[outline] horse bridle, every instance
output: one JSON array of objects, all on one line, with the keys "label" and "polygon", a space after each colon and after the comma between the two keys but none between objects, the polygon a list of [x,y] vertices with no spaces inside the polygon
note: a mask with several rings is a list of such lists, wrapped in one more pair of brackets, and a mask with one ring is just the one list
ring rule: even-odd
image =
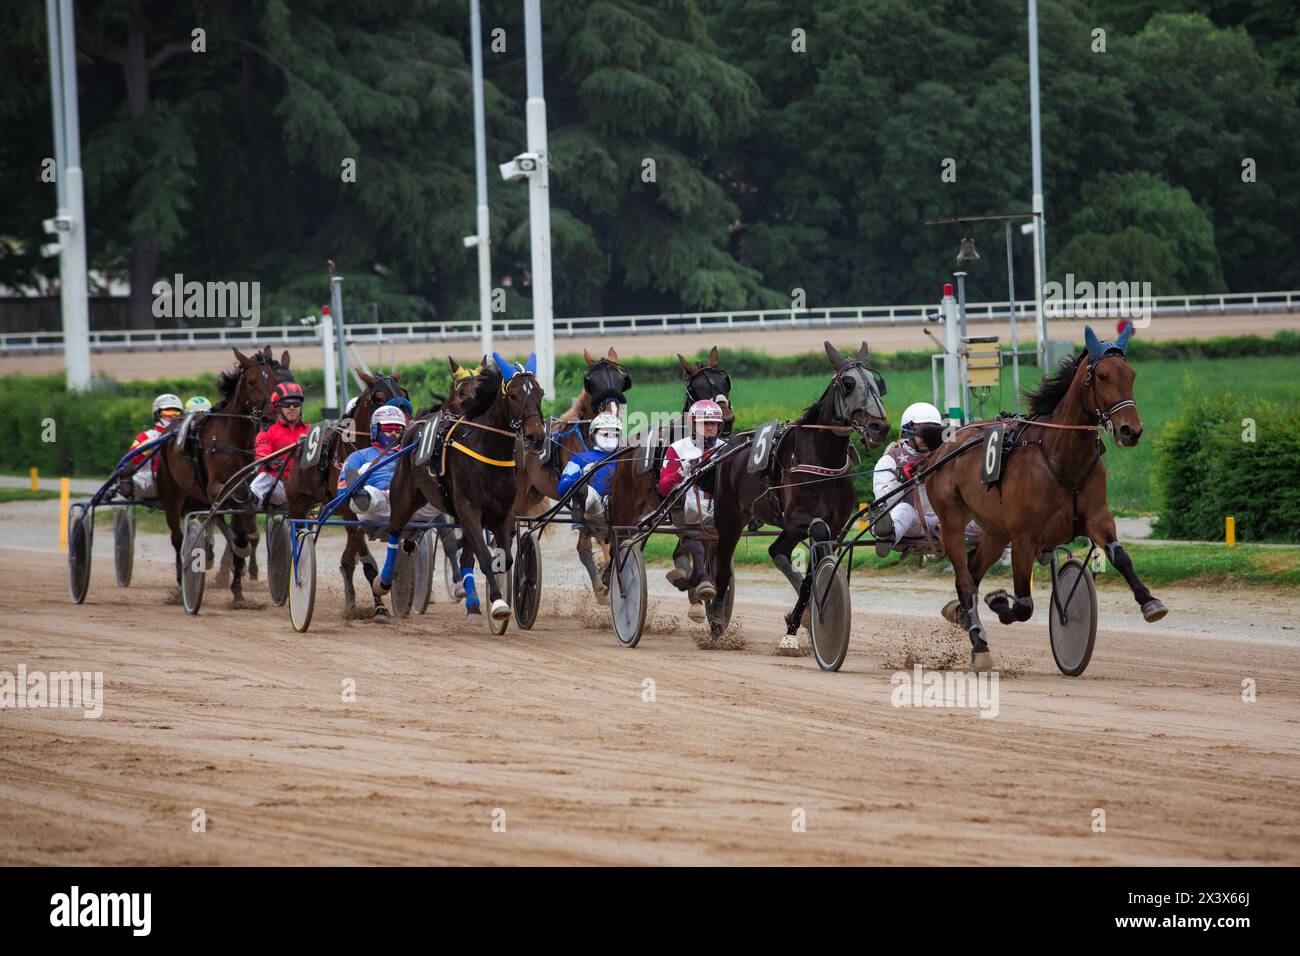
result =
[{"label": "horse bridle", "polygon": [[540,385],[537,385],[535,374],[524,369],[519,369],[508,378],[502,376],[501,393],[504,399],[510,427],[517,437],[521,435],[524,424],[530,419],[535,417],[544,424],[546,424],[540,411],[540,401],[539,404],[539,411],[528,412],[521,418],[512,418],[509,385],[517,379],[523,377],[529,378],[540,391]]},{"label": "horse bridle", "polygon": [[1095,378],[1093,372],[1096,365],[1112,354],[1123,359],[1124,355],[1116,350],[1108,352],[1094,362],[1090,361],[1087,363],[1085,384],[1091,395],[1094,407],[1093,411],[1101,425],[1113,436],[1114,428],[1111,418],[1115,413],[1129,407],[1136,408],[1136,402],[1131,399],[1122,399],[1115,402],[1103,410],[1097,395]]},{"label": "horse bridle", "polygon": [[[597,407],[603,406],[608,399],[617,396],[625,397],[625,393],[633,387],[631,377],[624,366],[607,358],[601,358],[585,372],[583,380],[583,388],[591,397],[593,405]],[[606,390],[600,393],[595,392],[591,386],[592,374],[599,369],[613,369],[623,376],[620,388],[613,390]]]},{"label": "horse bridle", "polygon": [[[715,400],[720,395],[725,397],[729,400],[729,396],[732,386],[731,376],[726,371],[712,366],[704,366],[685,378],[685,391],[688,405],[701,400]],[[698,394],[693,385],[695,379],[707,373],[722,375],[724,382],[724,387],[719,390],[715,389],[712,394]]]},{"label": "horse bridle", "polygon": [[[834,405],[835,423],[842,427],[856,427],[852,420],[852,412],[859,409],[848,409],[845,403],[846,392],[840,381],[848,371],[861,371],[861,379],[868,389],[868,396],[860,408],[868,414],[883,419],[887,417],[883,404],[882,397],[886,391],[883,376],[858,359],[846,360],[836,371],[832,381],[832,386],[834,393]],[[873,399],[876,407],[873,411],[868,405]]]}]

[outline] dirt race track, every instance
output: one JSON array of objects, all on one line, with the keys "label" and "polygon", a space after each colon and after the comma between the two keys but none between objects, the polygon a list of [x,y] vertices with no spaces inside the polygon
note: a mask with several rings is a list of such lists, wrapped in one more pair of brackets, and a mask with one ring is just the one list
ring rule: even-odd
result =
[{"label": "dirt race track", "polygon": [[[855,584],[854,644],[841,674],[822,674],[811,658],[773,657],[786,592],[771,570],[743,575],[737,614],[747,646],[739,651],[703,650],[656,570],[651,589],[663,594],[639,649],[621,649],[574,577],[568,535],[547,545],[549,586],[537,629],[494,638],[440,594],[428,615],[386,625],[341,619],[334,546],[322,536],[321,591],[311,632],[296,636],[259,581],[247,593],[262,608],[235,610],[212,582],[198,618],[165,601],[172,588],[162,537],[141,537],[132,588],[113,585],[110,535],[101,530],[87,604],[68,604],[62,554],[24,538],[24,526],[0,513],[7,530],[0,556],[1,671],[102,670],[105,711],[97,721],[72,710],[0,709],[0,864],[613,863],[1163,864],[1300,862],[1300,652],[1295,597],[1163,589],[1171,614],[1161,626],[1142,625],[1128,598],[1104,590],[1099,648],[1085,679],[1066,679],[1055,672],[1041,620],[991,632],[1001,676],[999,714],[985,720],[973,709],[894,708],[889,676],[916,656],[935,662],[965,642],[934,615],[947,584]],[[1255,678],[1259,700],[1243,704],[1241,682]],[[194,808],[206,812],[207,832],[191,832]],[[1106,832],[1092,832],[1095,808],[1106,810]],[[1214,611],[1243,622],[1225,634]],[[356,702],[342,700],[346,679],[355,680]],[[804,811],[807,832],[793,832],[797,809]],[[642,700],[646,679],[654,681],[654,701]],[[505,833],[491,826],[504,809]]]}]

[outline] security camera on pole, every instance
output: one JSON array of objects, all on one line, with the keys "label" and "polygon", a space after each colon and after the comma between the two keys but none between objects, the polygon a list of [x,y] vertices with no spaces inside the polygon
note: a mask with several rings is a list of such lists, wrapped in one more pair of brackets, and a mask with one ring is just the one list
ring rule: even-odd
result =
[{"label": "security camera on pole", "polygon": [[537,356],[537,379],[548,395],[554,395],[554,372],[553,303],[552,298],[547,130],[542,70],[540,0],[524,0],[527,83],[528,97],[526,103],[528,151],[499,167],[504,180],[512,181],[527,178],[529,185],[530,228],[534,329],[534,350]]}]

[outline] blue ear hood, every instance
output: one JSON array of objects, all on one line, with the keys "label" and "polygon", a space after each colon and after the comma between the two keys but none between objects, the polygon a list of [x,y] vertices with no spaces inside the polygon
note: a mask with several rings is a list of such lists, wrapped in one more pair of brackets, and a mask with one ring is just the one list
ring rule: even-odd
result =
[{"label": "blue ear hood", "polygon": [[536,374],[537,359],[536,352],[531,353],[524,367],[524,370],[532,374]]},{"label": "blue ear hood", "polygon": [[1123,331],[1115,341],[1100,341],[1089,325],[1085,327],[1085,344],[1088,352],[1089,364],[1094,364],[1109,353],[1116,352],[1121,355],[1125,355],[1132,328],[1132,325],[1126,325]]},{"label": "blue ear hood", "polygon": [[509,362],[498,353],[494,351],[492,355],[494,361],[503,378],[503,382],[508,382],[516,372],[517,368],[514,364]]}]

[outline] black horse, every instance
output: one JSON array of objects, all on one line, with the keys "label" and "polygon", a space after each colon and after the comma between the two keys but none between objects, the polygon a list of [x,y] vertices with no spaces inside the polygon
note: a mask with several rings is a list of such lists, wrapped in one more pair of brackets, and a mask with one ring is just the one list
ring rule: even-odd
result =
[{"label": "black horse", "polygon": [[788,636],[796,633],[807,601],[809,577],[795,571],[790,557],[797,543],[812,538],[814,562],[831,544],[856,509],[850,454],[852,434],[857,431],[871,448],[884,443],[890,428],[882,401],[884,379],[867,366],[869,351],[865,340],[855,356],[846,359],[828,342],[823,344],[835,373],[820,398],[778,436],[762,471],[749,472],[747,455],[735,455],[722,462],[717,469],[714,519],[718,537],[715,566],[717,595],[713,602],[724,607],[728,588],[733,586],[732,560],[739,538],[747,526],[765,523],[782,529],[768,550],[774,562],[791,583],[799,597],[793,610],[785,617]]}]

